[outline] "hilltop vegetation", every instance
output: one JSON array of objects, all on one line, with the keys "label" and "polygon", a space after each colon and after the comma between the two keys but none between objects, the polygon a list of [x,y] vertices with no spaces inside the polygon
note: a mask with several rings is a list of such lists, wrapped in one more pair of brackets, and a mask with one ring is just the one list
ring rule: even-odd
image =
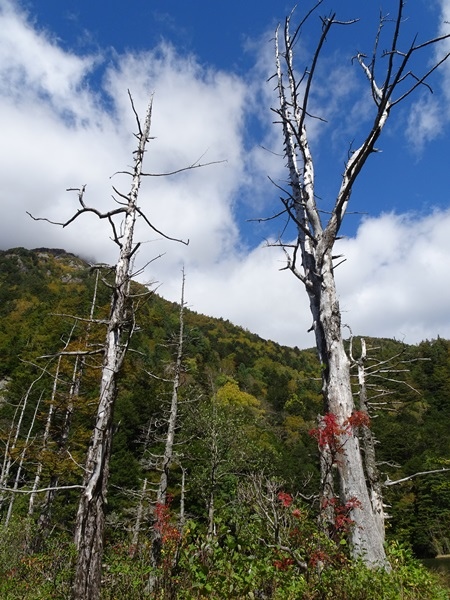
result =
[{"label": "hilltop vegetation", "polygon": [[[156,522],[162,533],[164,549],[155,597],[280,598],[444,598],[448,596],[418,567],[404,566],[414,564],[398,543],[408,546],[419,557],[450,552],[450,485],[447,471],[412,478],[384,489],[390,518],[387,534],[397,585],[385,573],[373,578],[369,587],[369,573],[347,560],[345,507],[339,508],[341,519],[329,536],[317,528],[319,474],[317,444],[311,433],[322,410],[320,368],[315,351],[280,346],[221,319],[214,319],[186,310],[184,355],[176,452],[169,479],[170,503],[159,513],[155,512],[153,488],[158,480],[158,457],[163,450],[179,319],[179,308],[136,282],[133,293],[135,329],[120,383],[116,409],[108,507],[105,598],[141,598],[151,570],[148,559],[150,530]],[[70,587],[72,553],[71,539],[84,458],[95,412],[101,356],[96,353],[102,343],[110,299],[110,268],[96,269],[62,250],[19,248],[0,253],[0,429],[4,487],[16,487],[16,494],[1,491],[2,547],[2,598],[60,598]],[[450,342],[438,338],[411,347],[395,340],[367,339],[371,364],[382,363],[372,377],[373,430],[379,442],[378,456],[385,479],[395,480],[450,466]],[[39,472],[39,488],[63,487],[58,493],[21,494],[32,489]],[[74,393],[75,373],[83,374]],[[184,521],[180,529],[176,521],[180,514]],[[139,510],[142,518],[135,539]]]}]

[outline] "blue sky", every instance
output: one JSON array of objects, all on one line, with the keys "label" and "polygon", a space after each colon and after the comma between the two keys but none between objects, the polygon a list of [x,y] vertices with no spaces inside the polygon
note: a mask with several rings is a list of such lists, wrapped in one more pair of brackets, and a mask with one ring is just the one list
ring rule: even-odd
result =
[{"label": "blue sky", "polygon": [[[232,1],[224,2],[169,0],[134,0],[130,2],[114,0],[105,8],[104,2],[29,0],[25,5],[38,26],[54,34],[63,49],[80,54],[98,53],[103,57],[88,79],[90,85],[101,89],[101,79],[105,68],[125,53],[143,52],[156,47],[163,40],[169,42],[182,54],[192,54],[206,67],[230,72],[245,78],[255,65],[255,54],[265,42],[271,50],[271,38],[276,27],[292,9],[293,3],[268,1],[252,2]],[[412,209],[427,212],[433,207],[447,206],[448,173],[445,186],[441,180],[447,169],[447,137],[444,131],[434,137],[432,148],[411,147],[407,140],[399,139],[409,113],[408,106],[386,127],[382,147],[384,156],[369,162],[354,195],[354,210],[373,215],[389,210],[401,212]],[[330,37],[331,54],[337,54],[347,64],[357,51],[370,52],[378,23],[379,3],[360,3],[348,0],[340,3],[326,2],[318,14],[327,14],[339,6],[338,16],[344,20],[358,18],[359,22],[349,27],[336,28]],[[441,14],[439,1],[417,0],[407,6],[404,40],[410,41],[417,32],[423,41],[436,35]],[[327,144],[322,144],[317,156],[318,179],[323,181],[323,194],[332,202],[346,150],[353,139],[349,137],[337,140],[335,134],[329,153],[325,152]],[[258,229],[244,226],[245,220],[259,215],[242,203],[238,210],[243,218],[239,224],[248,243],[258,242]],[[254,116],[250,112],[246,117],[248,144],[258,143],[263,135]],[[345,222],[346,232],[355,233],[359,220],[350,218]],[[390,0],[383,7],[383,13],[395,15],[397,2]],[[428,173],[425,180],[409,176],[418,165]],[[380,196],[377,183],[381,169],[385,188]],[[312,48],[317,28],[307,31]],[[436,77],[434,85],[438,87],[443,83]],[[326,131],[336,126],[332,121]],[[424,59],[429,59],[430,54],[423,54]]]},{"label": "blue sky", "polygon": [[[226,160],[223,164],[192,172],[168,181],[145,180],[141,200],[158,226],[171,235],[190,239],[189,247],[163,242],[141,227],[137,234],[144,243],[138,260],[143,264],[161,252],[166,253],[143,277],[158,283],[160,293],[173,300],[178,298],[181,264],[186,265],[188,302],[194,310],[229,319],[267,338],[291,345],[313,346],[306,296],[297,281],[281,269],[284,259],[277,250],[265,247],[283,229],[283,222],[254,223],[248,219],[268,216],[279,210],[278,195],[268,176],[283,186],[286,176],[280,134],[273,122],[274,86],[266,81],[273,72],[273,30],[291,9],[290,2],[220,2],[165,0],[99,1],[0,0],[0,171],[0,201],[4,216],[0,224],[2,247],[60,246],[92,260],[115,262],[116,250],[105,224],[87,219],[66,230],[31,221],[25,211],[57,220],[66,218],[77,205],[65,189],[87,183],[88,202],[106,210],[110,197],[110,176],[130,163],[134,125],[126,93],[129,87],[142,114],[150,93],[155,92],[153,132],[156,138],[147,156],[151,172],[186,166],[204,155],[204,161]],[[432,79],[433,95],[424,89],[396,109],[377,146],[382,151],[371,157],[353,193],[340,250],[348,259],[336,273],[344,319],[357,334],[395,337],[412,343],[439,335],[450,338],[450,283],[445,276],[450,255],[450,171],[448,167],[450,63]],[[358,51],[371,52],[381,3],[325,0],[318,13],[328,15],[334,3],[342,20],[358,18],[360,22],[331,31],[317,76],[312,106],[327,122],[311,121],[309,129],[316,170],[316,189],[325,212],[332,205],[349,147],[361,142],[374,112],[363,75],[351,58]],[[416,0],[405,5],[404,41],[409,44],[416,32],[422,42],[450,29],[450,0]],[[305,30],[296,50],[299,71],[307,64],[321,25],[316,17]],[[422,72],[435,57],[431,51],[420,56],[414,68]],[[381,2],[383,13],[395,13],[397,1]],[[126,190],[128,181],[114,180]]]}]

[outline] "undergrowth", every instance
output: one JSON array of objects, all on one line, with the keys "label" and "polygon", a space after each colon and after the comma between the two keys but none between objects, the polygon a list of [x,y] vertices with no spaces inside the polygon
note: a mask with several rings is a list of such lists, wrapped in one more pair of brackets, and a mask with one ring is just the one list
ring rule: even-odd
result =
[{"label": "undergrowth", "polygon": [[[161,565],[152,571],[149,559],[150,544],[143,543],[137,553],[130,553],[130,546],[125,540],[107,544],[103,572],[102,598],[112,600],[207,600],[247,599],[257,600],[450,600],[450,592],[438,578],[413,558],[411,552],[397,543],[391,543],[386,550],[393,571],[368,569],[361,563],[348,560],[337,548],[328,547],[304,570],[279,549],[269,547],[256,538],[250,543],[226,531],[213,540],[206,537],[192,524],[186,530],[179,545],[163,549]],[[25,521],[13,523],[7,530],[0,528],[0,599],[11,600],[70,599],[75,556],[74,546],[61,534],[50,536],[42,552],[32,554],[29,549],[32,538],[32,526]],[[149,578],[158,583],[149,591]],[[323,561],[326,553],[331,559]]]}]

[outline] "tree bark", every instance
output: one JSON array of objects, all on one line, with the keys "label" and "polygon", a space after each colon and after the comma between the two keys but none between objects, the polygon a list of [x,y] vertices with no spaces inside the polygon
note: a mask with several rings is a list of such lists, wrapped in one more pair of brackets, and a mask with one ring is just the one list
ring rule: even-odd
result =
[{"label": "tree bark", "polygon": [[[349,514],[354,523],[350,535],[353,556],[362,558],[368,566],[382,566],[389,568],[384,551],[379,519],[370,499],[358,437],[348,424],[354,410],[350,378],[350,361],[345,351],[341,329],[341,316],[334,277],[333,248],[348,206],[353,186],[368,158],[375,150],[375,145],[394,107],[420,86],[449,57],[448,52],[420,76],[410,70],[409,64],[417,52],[449,37],[442,36],[420,44],[415,41],[404,51],[399,50],[404,1],[398,0],[397,16],[392,21],[392,34],[388,42],[389,50],[381,52],[378,47],[382,30],[389,20],[381,17],[370,64],[365,64],[366,56],[358,52],[356,59],[369,83],[375,107],[375,116],[371,127],[361,145],[351,153],[345,166],[335,203],[325,226],[316,201],[314,163],[309,143],[306,123],[311,117],[309,106],[310,95],[318,62],[331,28],[337,25],[350,25],[356,21],[338,21],[335,14],[320,19],[321,31],[309,65],[305,69],[295,70],[293,49],[301,34],[302,28],[320,4],[318,0],[291,35],[290,30],[291,14],[285,21],[282,51],[279,46],[279,27],[275,37],[275,60],[279,107],[273,111],[279,116],[283,131],[285,155],[289,172],[289,191],[281,190],[288,196],[281,199],[288,217],[297,227],[297,239],[292,243],[279,242],[287,257],[287,267],[303,284],[308,294],[317,349],[322,366],[322,385],[325,411],[336,421],[334,465],[338,475],[341,504],[354,506]],[[327,495],[332,487],[330,479],[330,455],[333,449],[322,443],[322,483]],[[381,86],[376,84],[375,69],[384,59],[385,63]],[[296,78],[300,71],[301,79]]]},{"label": "tree bark", "polygon": [[340,501],[344,506],[355,499],[359,502],[351,511],[352,526],[350,536],[353,555],[362,558],[368,565],[388,567],[384,549],[384,537],[381,533],[377,516],[374,511],[366,482],[364,467],[359,441],[352,428],[346,425],[347,420],[355,410],[350,378],[350,362],[345,351],[341,330],[341,318],[332,269],[322,270],[322,283],[319,294],[310,296],[312,308],[318,315],[318,322],[315,328],[317,345],[321,362],[323,366],[323,390],[327,411],[337,417],[340,431],[335,442],[338,450],[334,463],[338,474],[340,495]]},{"label": "tree bark", "polygon": [[[375,437],[370,427],[362,427],[360,433],[364,454],[364,463],[372,506],[374,514],[380,534],[384,541],[385,535],[385,516],[383,498],[381,475],[378,468],[376,460],[375,443]],[[369,416],[365,362],[367,358],[367,353],[365,340],[361,338],[361,355],[357,361],[358,375],[358,382],[359,410]]]},{"label": "tree bark", "polygon": [[185,306],[184,299],[185,275],[183,270],[182,277],[182,283],[181,298],[179,316],[179,328],[177,346],[177,353],[173,380],[171,404],[163,459],[160,480],[157,492],[157,502],[162,504],[166,503],[169,470],[173,460],[175,436],[179,401],[179,390],[181,383],[184,335],[184,310]]},{"label": "tree bark", "polygon": [[138,139],[139,143],[134,156],[134,166],[131,190],[127,198],[127,205],[123,223],[121,238],[115,237],[115,241],[119,244],[120,252],[117,264],[105,344],[98,406],[95,425],[91,439],[86,462],[85,488],[81,495],[78,509],[75,536],[78,553],[73,594],[74,600],[98,600],[100,596],[105,516],[104,512],[106,499],[113,431],[113,415],[117,392],[117,379],[126,353],[127,343],[123,338],[127,309],[131,271],[131,259],[136,249],[133,243],[133,235],[137,211],[137,199],[140,186],[145,148],[150,134],[152,102],[149,103],[143,130],[139,127]]}]

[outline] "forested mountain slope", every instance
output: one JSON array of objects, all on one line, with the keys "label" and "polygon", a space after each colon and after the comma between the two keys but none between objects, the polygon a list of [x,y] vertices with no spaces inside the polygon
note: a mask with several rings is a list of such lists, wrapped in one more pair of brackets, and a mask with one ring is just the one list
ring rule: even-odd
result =
[{"label": "forested mountain slope", "polygon": [[[0,421],[2,486],[22,490],[58,486],[64,488],[52,497],[48,492],[35,495],[1,493],[1,521],[28,516],[46,523],[50,529],[71,532],[86,449],[94,418],[104,324],[109,308],[111,269],[95,269],[79,258],[62,250],[17,248],[0,253]],[[221,319],[213,319],[185,309],[184,353],[175,459],[170,470],[169,488],[176,511],[183,500],[186,516],[218,533],[225,522],[228,528],[237,527],[235,512],[249,493],[249,482],[278,481],[279,489],[308,496],[311,515],[318,510],[314,500],[319,484],[316,440],[308,433],[316,427],[316,416],[321,413],[320,368],[314,351],[282,347]],[[401,483],[384,488],[390,517],[387,536],[410,544],[419,557],[450,552],[450,480],[447,472],[416,475],[450,466],[450,342],[439,339],[408,347],[399,341],[367,339],[368,357],[365,363],[373,416],[371,426],[379,442],[377,448],[381,471],[388,482],[415,475]],[[110,483],[108,526],[111,539],[130,535],[136,525],[144,480],[149,495],[159,476],[158,456],[162,454],[179,322],[179,306],[166,301],[136,282],[128,317],[135,323],[117,400]],[[354,340],[352,352],[357,360],[360,342]]]},{"label": "forested mountain slope", "polygon": [[[83,343],[93,353],[86,358],[87,368],[71,426],[76,462],[83,462],[84,444],[89,433],[90,402],[95,398],[97,358],[94,352],[102,342],[103,326],[99,321],[107,316],[110,290],[101,280],[111,276],[107,267],[102,271],[96,294],[93,325],[87,323],[91,308],[97,271],[80,259],[61,250],[38,249],[34,251],[15,249],[0,253],[1,326],[0,333],[0,375],[7,403],[3,404],[3,434],[7,436],[13,408],[18,405],[31,383],[45,371],[44,375],[33,386],[25,420],[32,418],[36,402],[44,389],[36,425],[37,431],[45,425],[46,404],[52,388],[52,375],[59,352],[82,350]],[[186,310],[186,337],[182,393],[186,398],[186,412],[190,414],[204,405],[214,395],[225,398],[228,405],[247,410],[259,429],[253,452],[276,474],[299,484],[308,473],[315,470],[315,445],[306,433],[313,424],[321,406],[319,372],[314,352],[288,348],[262,339],[226,321],[206,317]],[[130,342],[130,351],[122,377],[115,418],[118,424],[114,445],[110,504],[113,508],[119,500],[114,491],[115,483],[123,488],[136,486],[142,474],[139,464],[142,452],[142,439],[151,421],[157,425],[162,418],[171,388],[167,383],[176,350],[173,342],[178,330],[178,305],[167,302],[136,283],[136,330]],[[61,396],[70,386],[74,356],[65,356],[59,373]],[[33,446],[38,453],[40,434],[35,433]],[[60,411],[66,410],[62,397]]]}]

